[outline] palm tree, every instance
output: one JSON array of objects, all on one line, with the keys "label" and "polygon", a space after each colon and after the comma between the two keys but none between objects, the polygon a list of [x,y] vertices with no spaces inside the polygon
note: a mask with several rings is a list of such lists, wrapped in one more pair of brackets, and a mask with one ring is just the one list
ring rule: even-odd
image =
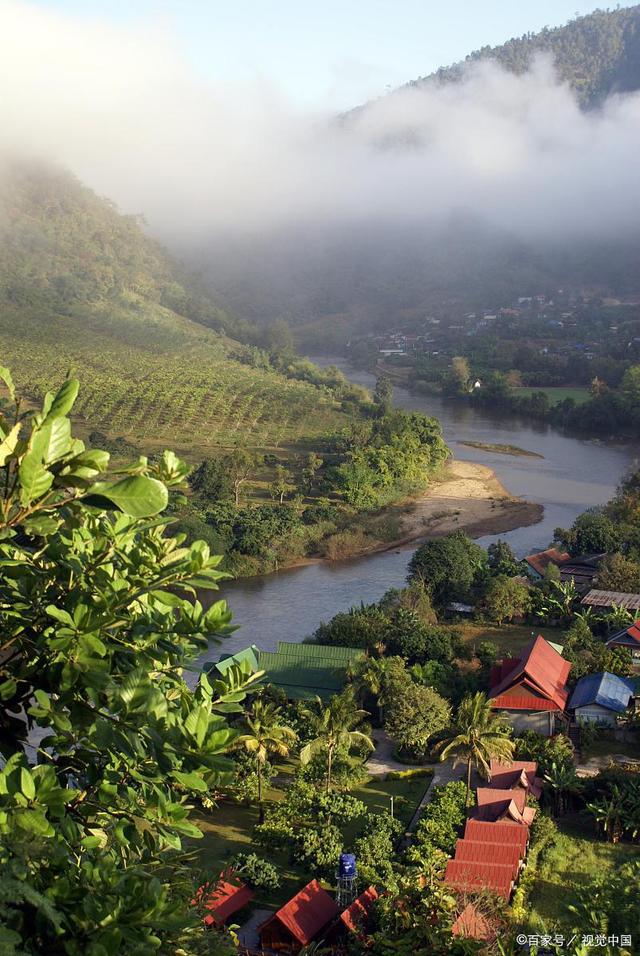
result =
[{"label": "palm tree", "polygon": [[473,765],[488,774],[491,759],[508,760],[512,758],[515,745],[511,738],[512,728],[505,716],[494,714],[485,694],[480,692],[463,699],[458,709],[452,735],[437,746],[441,749],[440,760],[444,760],[452,753],[467,762],[467,805],[471,790],[471,770]]},{"label": "palm tree", "polygon": [[597,824],[613,843],[618,843],[623,831],[623,820],[625,811],[624,798],[618,786],[614,785],[608,798],[604,796],[586,805],[587,810],[592,814]]},{"label": "palm tree", "polygon": [[253,711],[245,717],[245,725],[248,731],[236,739],[235,746],[244,749],[255,757],[258,789],[259,821],[264,822],[263,792],[263,769],[269,755],[273,754],[282,757],[288,757],[290,745],[296,740],[296,732],[281,722],[281,710],[273,703],[256,700],[253,706]]},{"label": "palm tree", "polygon": [[374,658],[368,657],[363,660],[357,662],[349,674],[352,684],[358,695],[369,694],[376,698],[379,715],[379,721],[382,722],[383,716],[383,702],[382,698],[385,687],[385,677],[388,670],[387,660],[383,658]]},{"label": "palm tree", "polygon": [[613,603],[609,612],[604,617],[609,633],[615,632],[621,630],[633,622],[633,617],[629,611],[625,608],[617,605]]},{"label": "palm tree", "polygon": [[368,716],[368,712],[357,708],[354,691],[349,687],[343,694],[332,697],[328,705],[324,707],[320,697],[316,699],[320,709],[319,713],[311,711],[306,712],[315,736],[301,749],[300,760],[303,765],[307,765],[316,754],[326,752],[327,762],[326,791],[330,792],[333,761],[338,750],[348,751],[359,743],[370,750],[374,750],[374,744],[370,736],[355,728]]}]

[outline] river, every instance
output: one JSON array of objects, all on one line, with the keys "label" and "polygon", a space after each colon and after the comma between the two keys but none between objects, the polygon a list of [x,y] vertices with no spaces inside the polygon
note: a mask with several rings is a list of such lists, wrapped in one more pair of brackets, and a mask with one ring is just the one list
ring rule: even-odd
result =
[{"label": "river", "polygon": [[[510,493],[544,505],[544,516],[541,523],[502,534],[478,539],[485,546],[497,537],[505,538],[519,557],[549,545],[555,527],[570,525],[580,512],[591,506],[603,504],[612,496],[620,479],[637,457],[636,448],[627,445],[569,437],[546,425],[508,418],[436,397],[412,394],[396,385],[393,404],[404,409],[421,411],[440,419],[446,440],[456,457],[490,466]],[[313,632],[320,622],[355,604],[374,602],[389,588],[403,586],[409,557],[417,545],[413,543],[400,549],[334,563],[318,563],[265,576],[225,583],[218,596],[227,599],[239,629],[224,641],[224,650],[234,652],[254,642],[263,650],[275,650],[278,640],[299,641]],[[463,446],[460,441],[512,444],[540,454],[543,458],[506,456]],[[376,383],[372,374],[351,368],[344,359],[314,358],[316,364],[337,364],[351,380],[371,387]],[[199,661],[218,659],[221,647],[213,646]]]}]

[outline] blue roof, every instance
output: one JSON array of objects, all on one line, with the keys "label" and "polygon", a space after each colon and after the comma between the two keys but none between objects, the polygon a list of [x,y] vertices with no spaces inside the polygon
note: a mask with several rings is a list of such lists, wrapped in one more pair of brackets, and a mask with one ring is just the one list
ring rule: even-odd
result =
[{"label": "blue roof", "polygon": [[607,672],[601,672],[596,674],[588,675],[579,680],[573,692],[568,705],[569,710],[595,704],[620,713],[625,711],[633,694],[634,686],[634,679],[626,679]]}]

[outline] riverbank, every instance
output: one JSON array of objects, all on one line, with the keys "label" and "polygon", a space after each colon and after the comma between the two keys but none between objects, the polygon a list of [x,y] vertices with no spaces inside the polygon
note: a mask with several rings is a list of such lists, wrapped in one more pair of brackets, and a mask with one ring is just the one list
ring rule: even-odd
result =
[{"label": "riverbank", "polygon": [[393,542],[382,542],[360,553],[370,553],[387,550],[424,538],[442,536],[461,529],[472,538],[501,533],[535,524],[542,520],[544,510],[542,505],[512,496],[498,479],[492,469],[482,464],[454,459],[447,462],[440,479],[431,483],[425,492],[384,509],[384,514],[397,520],[401,532]]},{"label": "riverbank", "polygon": [[[361,529],[355,528],[346,541],[341,541],[342,549],[328,556],[298,558],[280,569],[291,568],[356,559],[393,550],[428,538],[442,536],[457,531],[463,531],[472,538],[504,533],[542,521],[544,511],[543,506],[511,495],[498,479],[491,468],[481,464],[462,460],[451,459],[443,466],[441,477],[432,481],[424,492],[406,498],[388,506],[366,520]],[[390,525],[396,529],[392,537],[376,534],[377,527],[388,529]]]}]

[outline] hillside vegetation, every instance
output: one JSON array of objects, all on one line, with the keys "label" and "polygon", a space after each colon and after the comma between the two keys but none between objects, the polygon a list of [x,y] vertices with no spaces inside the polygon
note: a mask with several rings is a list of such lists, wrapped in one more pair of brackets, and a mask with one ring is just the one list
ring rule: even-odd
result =
[{"label": "hillside vegetation", "polygon": [[433,82],[449,82],[459,80],[467,65],[479,61],[494,60],[507,70],[519,74],[526,72],[537,54],[546,53],[552,56],[558,75],[574,89],[581,104],[586,107],[595,106],[611,93],[634,90],[640,87],[640,4],[631,7],[608,10],[599,10],[555,28],[546,27],[538,33],[528,33],[494,47],[486,46],[469,54],[465,60],[414,81],[410,86]]},{"label": "hillside vegetation", "polygon": [[4,364],[11,364],[23,394],[35,402],[73,369],[81,381],[81,400],[77,408],[79,422],[125,438],[145,451],[169,443],[195,458],[203,448],[244,443],[267,447],[307,439],[314,443],[348,424],[353,416],[342,411],[338,397],[330,388],[288,378],[271,368],[250,367],[244,348],[223,333],[235,331],[234,319],[184,282],[179,269],[156,243],[145,236],[136,218],[120,215],[112,204],[96,196],[67,173],[35,165],[8,165],[4,167],[0,192],[0,332]]}]

